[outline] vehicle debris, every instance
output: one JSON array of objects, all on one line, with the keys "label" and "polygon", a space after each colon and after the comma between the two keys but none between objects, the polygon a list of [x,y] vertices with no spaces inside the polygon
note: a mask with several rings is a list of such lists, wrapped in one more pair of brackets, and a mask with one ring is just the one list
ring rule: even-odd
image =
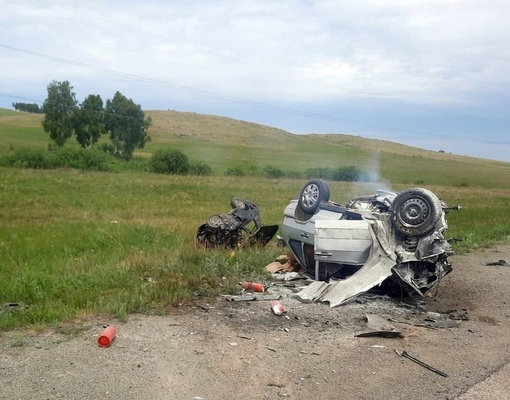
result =
[{"label": "vehicle debris", "polygon": [[99,336],[97,340],[97,342],[99,346],[104,348],[109,347],[116,336],[116,329],[115,327],[111,325],[107,325]]},{"label": "vehicle debris", "polygon": [[484,264],[487,266],[501,266],[510,267],[510,263],[506,262],[506,261],[502,259],[495,262],[488,262]]},{"label": "vehicle debris", "polygon": [[448,328],[459,327],[461,323],[457,321],[451,319],[441,320],[436,320],[428,318],[423,321],[427,322],[423,325],[425,326],[435,328]]},{"label": "vehicle debris", "polygon": [[285,209],[281,230],[284,241],[298,262],[315,281],[298,294],[299,300],[328,302],[332,308],[344,303],[367,291],[373,290],[396,296],[405,296],[415,293],[423,296],[438,284],[452,269],[447,257],[454,253],[444,235],[447,229],[446,213],[461,206],[448,207],[432,192],[423,188],[410,188],[397,193],[380,189],[373,195],[355,197],[343,205],[330,201],[330,187],[324,180],[312,179],[304,185],[298,197],[291,200]]},{"label": "vehicle debris", "polygon": [[274,314],[278,316],[279,316],[283,315],[286,311],[284,307],[280,302],[276,300],[277,301],[272,301],[271,306],[271,308]]},{"label": "vehicle debris", "polygon": [[401,351],[395,350],[395,353],[399,356],[404,357],[431,371],[444,377],[448,377],[449,376],[445,373],[435,368],[412,356],[405,351]]},{"label": "vehicle debris", "polygon": [[10,313],[8,312],[12,312],[20,310],[25,310],[29,308],[26,304],[19,302],[7,302],[9,303],[4,303],[0,304],[0,313],[5,312]]},{"label": "vehicle debris", "polygon": [[206,223],[201,225],[198,229],[196,237],[198,244],[207,248],[221,247],[230,248],[236,248],[255,245],[264,246],[271,240],[278,230],[278,225],[269,225],[263,226],[261,223],[261,218],[259,209],[253,202],[233,197],[230,202],[232,209],[228,214],[216,214],[212,215],[207,219]]},{"label": "vehicle debris", "polygon": [[290,272],[294,271],[294,266],[288,260],[287,262],[282,264],[282,263],[278,261],[274,261],[266,266],[266,270],[269,272],[274,273],[281,273]]},{"label": "vehicle debris", "polygon": [[243,289],[255,292],[263,292],[265,291],[265,287],[263,284],[259,283],[249,282],[245,281],[239,283]]},{"label": "vehicle debris", "polygon": [[241,301],[271,301],[280,299],[282,297],[281,295],[269,294],[260,295],[256,294],[247,294],[243,295],[224,295],[223,297],[228,301],[232,301],[236,302]]},{"label": "vehicle debris", "polygon": [[[295,280],[297,280],[306,279],[300,273],[296,272],[286,272],[284,273],[274,273],[273,272],[272,277],[276,280],[287,282]],[[293,288],[296,285],[292,285]]]},{"label": "vehicle debris", "polygon": [[361,337],[380,336],[389,338],[402,337],[402,332],[399,330],[385,318],[381,316],[372,314],[366,314],[366,328],[362,330],[355,333],[355,337]]}]

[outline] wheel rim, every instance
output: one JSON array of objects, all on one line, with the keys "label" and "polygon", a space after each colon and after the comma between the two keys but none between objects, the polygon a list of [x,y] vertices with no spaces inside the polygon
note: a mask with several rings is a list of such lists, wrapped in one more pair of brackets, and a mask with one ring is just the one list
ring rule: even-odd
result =
[{"label": "wheel rim", "polygon": [[304,190],[302,196],[302,203],[307,207],[311,207],[318,201],[319,197],[319,190],[318,186],[314,184],[309,184]]},{"label": "wheel rim", "polygon": [[240,208],[244,209],[245,208],[245,204],[242,200],[235,198],[236,199],[232,199],[232,203],[235,207],[236,208]]},{"label": "wheel rim", "polygon": [[403,203],[399,215],[401,221],[404,226],[411,227],[417,227],[425,222],[429,214],[429,204],[422,199],[417,198],[415,199],[410,199]]},{"label": "wheel rim", "polygon": [[220,217],[216,215],[212,216],[208,219],[208,225],[212,227],[219,227],[222,223],[222,221]]}]

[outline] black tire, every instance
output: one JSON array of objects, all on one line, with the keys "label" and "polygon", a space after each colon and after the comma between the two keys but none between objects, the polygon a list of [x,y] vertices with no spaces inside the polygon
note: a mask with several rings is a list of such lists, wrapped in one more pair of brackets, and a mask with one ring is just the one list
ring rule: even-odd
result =
[{"label": "black tire", "polygon": [[330,190],[329,185],[324,181],[319,179],[315,179],[307,182],[302,189],[299,197],[298,204],[304,212],[311,214],[315,213],[321,202],[325,202],[329,201],[330,195]]},{"label": "black tire", "polygon": [[219,229],[223,224],[223,220],[220,215],[211,215],[207,220],[207,226],[211,227],[209,228]]},{"label": "black tire", "polygon": [[241,209],[247,209],[247,206],[244,200],[234,197],[233,197],[230,202],[232,209],[240,208]]},{"label": "black tire", "polygon": [[442,206],[441,202],[433,192],[423,188],[411,188],[398,193],[392,204],[391,211],[394,224],[396,230],[408,236],[417,237],[423,236],[433,230],[442,214]]}]

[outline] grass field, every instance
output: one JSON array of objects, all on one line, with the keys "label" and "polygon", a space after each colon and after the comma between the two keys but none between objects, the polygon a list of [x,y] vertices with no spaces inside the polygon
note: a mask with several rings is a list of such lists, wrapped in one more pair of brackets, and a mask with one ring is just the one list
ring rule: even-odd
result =
[{"label": "grass field", "polygon": [[[297,136],[275,129],[223,118],[186,113],[153,112],[154,124],[149,145],[136,155],[133,165],[149,158],[155,150],[165,147],[180,149],[192,159],[204,161],[213,167],[214,176],[204,177],[154,175],[139,169],[124,168],[119,172],[86,172],[67,169],[42,170],[0,167],[0,304],[20,303],[13,312],[0,309],[0,330],[29,325],[39,327],[104,313],[125,319],[132,312],[168,313],[178,304],[236,291],[239,280],[268,280],[263,268],[283,251],[272,244],[263,249],[223,250],[204,250],[195,246],[196,229],[212,214],[229,212],[229,198],[236,196],[252,200],[259,206],[264,224],[281,224],[283,208],[304,183],[303,179],[267,179],[259,173],[269,164],[289,171],[318,167],[356,166],[370,169],[380,180],[376,183],[330,182],[333,201],[342,202],[357,194],[367,194],[380,187],[398,190],[411,186],[422,186],[431,189],[450,205],[461,204],[464,210],[448,213],[449,229],[447,236],[462,239],[454,248],[458,253],[510,239],[510,164],[420,150],[386,142],[374,141],[371,150],[370,141],[360,138],[326,135]],[[41,116],[0,110],[1,155],[23,147],[47,148],[48,139],[40,126]],[[242,178],[223,176],[223,170],[237,166],[248,173]]]}]

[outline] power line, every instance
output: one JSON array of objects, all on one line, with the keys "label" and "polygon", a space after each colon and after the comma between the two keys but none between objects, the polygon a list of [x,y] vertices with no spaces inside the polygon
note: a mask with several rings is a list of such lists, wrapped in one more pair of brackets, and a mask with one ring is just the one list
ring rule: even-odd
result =
[{"label": "power line", "polygon": [[323,120],[356,126],[363,126],[371,128],[381,128],[408,133],[412,133],[421,135],[441,137],[449,137],[446,135],[432,134],[428,133],[403,129],[360,121],[334,117],[328,115],[300,110],[282,106],[255,101],[196,88],[180,85],[165,81],[141,76],[73,60],[67,59],[16,47],[0,43],[0,47],[53,61],[67,64],[89,69],[124,78],[160,86],[169,87],[173,89],[198,95],[235,103],[244,104],[260,108]]}]

